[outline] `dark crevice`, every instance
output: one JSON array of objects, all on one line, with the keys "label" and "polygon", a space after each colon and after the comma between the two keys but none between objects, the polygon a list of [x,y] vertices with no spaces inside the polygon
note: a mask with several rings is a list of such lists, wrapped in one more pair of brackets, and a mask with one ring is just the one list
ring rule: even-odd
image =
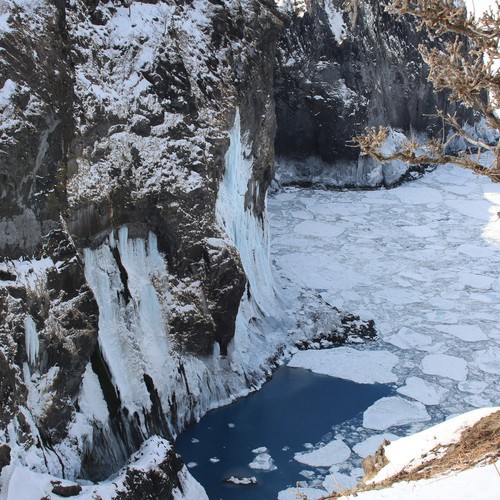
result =
[{"label": "dark crevice", "polygon": [[120,253],[117,247],[111,249],[116,262],[119,269],[121,281],[123,285],[123,297],[127,305],[131,298],[130,291],[128,285],[128,274],[125,268],[122,263]]},{"label": "dark crevice", "polygon": [[110,371],[102,355],[99,345],[96,345],[95,350],[91,357],[91,365],[94,372],[97,376],[108,408],[109,413],[112,418],[118,415],[121,405],[120,397],[113,383]]}]

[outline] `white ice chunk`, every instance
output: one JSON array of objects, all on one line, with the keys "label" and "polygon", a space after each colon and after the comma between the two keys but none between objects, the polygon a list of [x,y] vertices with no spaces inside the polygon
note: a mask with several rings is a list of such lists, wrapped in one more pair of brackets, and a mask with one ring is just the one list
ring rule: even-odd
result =
[{"label": "white ice chunk", "polygon": [[272,471],[278,468],[274,465],[274,461],[271,456],[267,453],[261,453],[256,455],[253,461],[249,465],[250,468],[259,470]]},{"label": "white ice chunk", "polygon": [[475,342],[489,339],[479,326],[475,325],[465,324],[460,324],[458,325],[436,325],[435,328],[440,331],[447,333],[467,342]]},{"label": "white ice chunk", "polygon": [[391,433],[384,433],[371,436],[363,441],[357,444],[353,447],[353,451],[361,457],[364,458],[375,453],[383,442],[386,440],[391,442],[400,438],[396,435]]},{"label": "white ice chunk", "polygon": [[314,372],[353,381],[359,383],[389,383],[397,381],[397,376],[392,372],[392,368],[397,364],[398,360],[397,356],[387,351],[364,351],[358,350],[348,347],[339,347],[330,349],[301,351],[295,354],[289,362],[288,366],[308,369]]},{"label": "white ice chunk", "polygon": [[438,203],[442,201],[442,196],[440,192],[436,189],[424,187],[419,187],[417,188],[409,186],[403,186],[394,191],[394,193],[400,200],[406,204],[413,205],[417,205],[422,204],[427,205],[431,203]]},{"label": "white ice chunk", "polygon": [[397,396],[383,398],[377,401],[364,412],[363,417],[363,427],[378,430],[384,430],[390,427],[404,425],[417,422],[429,421],[431,418],[423,404],[419,402],[411,401],[405,399]]},{"label": "white ice chunk", "polygon": [[457,357],[444,354],[430,354],[423,358],[421,365],[421,369],[425,374],[442,376],[443,377],[447,377],[457,381],[465,381],[468,373],[467,362],[462,358]]},{"label": "white ice chunk", "polygon": [[256,454],[260,454],[265,453],[269,450],[265,447],[259,447],[252,450],[252,453]]},{"label": "white ice chunk", "polygon": [[458,387],[460,391],[475,394],[480,394],[485,390],[488,385],[486,382],[475,380],[466,380],[468,381],[458,383]]},{"label": "white ice chunk", "polygon": [[225,482],[231,483],[239,485],[248,485],[255,484],[258,482],[257,481],[256,477],[252,476],[253,477],[245,477],[239,478],[234,476],[228,477],[230,478],[225,479]]},{"label": "white ice chunk", "polygon": [[489,209],[491,204],[485,200],[462,200],[446,200],[446,205],[457,212],[466,217],[476,219],[483,221],[488,222],[490,218]]},{"label": "white ice chunk", "polygon": [[483,397],[483,396],[476,394],[468,396],[464,398],[464,402],[465,401],[472,406],[477,408],[481,408],[488,407],[492,405],[492,402],[488,399]]},{"label": "white ice chunk", "polygon": [[323,482],[323,486],[329,493],[334,492],[340,492],[349,490],[355,488],[359,482],[359,478],[349,475],[337,472],[338,473],[326,475]]},{"label": "white ice chunk", "polygon": [[308,236],[312,236],[324,238],[332,238],[338,236],[344,232],[344,228],[321,222],[317,221],[304,221],[294,226],[294,233],[300,234]]},{"label": "white ice chunk", "polygon": [[464,284],[469,287],[483,290],[489,290],[496,279],[494,278],[482,275],[470,273],[459,273],[458,276],[459,280]]},{"label": "white ice chunk", "polygon": [[436,236],[436,232],[430,228],[431,227],[424,225],[420,225],[422,226],[403,226],[403,229],[409,233],[416,237],[423,238],[433,237]]},{"label": "white ice chunk", "polygon": [[384,341],[388,342],[402,349],[418,349],[423,347],[421,346],[429,346],[433,341],[432,337],[418,332],[410,328],[402,327],[397,333],[386,338],[384,338]]},{"label": "white ice chunk", "polygon": [[311,452],[303,452],[294,454],[294,459],[299,462],[314,467],[329,467],[335,464],[341,463],[347,460],[351,454],[350,448],[340,439],[335,439],[324,446]]},{"label": "white ice chunk", "polygon": [[436,405],[442,402],[449,392],[447,389],[430,383],[418,377],[410,377],[406,379],[406,385],[397,389],[397,392],[404,395],[412,398],[426,405]]},{"label": "white ice chunk", "polygon": [[484,372],[496,375],[500,375],[500,347],[492,346],[484,350],[477,351],[474,356],[475,362],[480,369]]},{"label": "white ice chunk", "polygon": [[278,500],[296,500],[299,498],[307,498],[307,500],[319,500],[327,495],[327,491],[323,489],[306,487],[290,487],[289,489],[283,490],[278,493]]}]

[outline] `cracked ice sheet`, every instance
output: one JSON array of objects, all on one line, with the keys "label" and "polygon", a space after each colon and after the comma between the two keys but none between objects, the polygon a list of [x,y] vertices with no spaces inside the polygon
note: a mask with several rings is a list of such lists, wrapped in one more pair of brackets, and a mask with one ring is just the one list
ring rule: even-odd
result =
[{"label": "cracked ice sheet", "polygon": [[[500,310],[500,282],[497,271],[500,261],[500,185],[462,169],[447,164],[409,184],[389,190],[339,192],[290,188],[269,198],[272,243],[271,250],[277,276],[293,293],[293,287],[313,289],[333,306],[374,321],[381,341],[365,346],[371,350],[383,349],[397,356],[399,360],[392,371],[398,376],[398,385],[413,400],[443,397],[439,403],[430,407],[432,420],[394,429],[397,434],[418,430],[443,420],[448,416],[472,410],[480,403],[500,404],[498,377],[500,370],[500,338],[497,321]],[[322,236],[305,235],[306,223],[295,232],[297,225],[309,221],[321,224]],[[365,428],[356,437],[358,444],[375,433]],[[424,395],[424,384],[432,384],[438,393]],[[405,383],[411,376],[426,381]],[[325,228],[329,224],[333,227],[331,233]],[[357,442],[347,440],[349,447]]]},{"label": "cracked ice sheet", "polygon": [[[463,399],[458,384],[468,379],[485,381],[484,398],[500,402],[495,376],[500,367],[500,340],[495,319],[500,311],[500,281],[494,271],[500,263],[500,187],[485,178],[448,164],[418,180],[391,190],[337,192],[292,188],[269,198],[272,233],[272,252],[278,276],[290,287],[290,283],[314,289],[334,307],[374,320],[385,349],[400,358],[393,371],[398,375],[400,388],[412,376],[450,391],[450,395],[437,405],[441,419],[450,414],[471,409],[472,405]],[[412,386],[413,396],[417,395],[416,388]],[[325,356],[318,352],[310,357],[317,356]]]}]

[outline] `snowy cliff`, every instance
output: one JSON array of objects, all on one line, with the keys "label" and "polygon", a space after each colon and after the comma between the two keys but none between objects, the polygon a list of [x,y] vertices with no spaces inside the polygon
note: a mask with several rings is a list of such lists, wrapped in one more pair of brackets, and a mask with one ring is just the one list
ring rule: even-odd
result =
[{"label": "snowy cliff", "polygon": [[[257,2],[135,2],[128,6],[119,2],[77,1],[67,2],[2,2],[2,76],[2,235],[1,302],[3,338],[0,363],[2,374],[2,438],[7,464],[72,480],[78,477],[100,480],[117,471],[144,441],[156,434],[168,439],[212,407],[228,402],[258,385],[268,376],[281,340],[262,338],[262,324],[273,315],[275,296],[269,268],[265,204],[266,190],[273,176],[274,110],[272,92],[274,51],[282,24],[273,5]],[[246,169],[234,199],[231,177]]]},{"label": "snowy cliff", "polygon": [[[0,112],[2,116],[0,140],[0,329],[0,459],[2,490],[15,499],[19,485],[39,475],[45,495],[52,481],[101,480],[120,470],[121,478],[108,494],[132,499],[135,486],[151,480],[151,464],[158,463],[158,480],[167,496],[187,497],[194,486],[169,442],[182,428],[211,409],[257,388],[269,374],[285,343],[290,320],[284,318],[282,293],[274,286],[270,268],[266,208],[266,192],[274,176],[274,138],[279,152],[290,151],[298,133],[303,134],[300,157],[314,152],[306,142],[321,136],[319,156],[330,159],[340,151],[339,144],[368,116],[386,117],[364,91],[393,71],[387,64],[383,73],[362,81],[363,91],[352,85],[369,54],[337,63],[315,52],[312,62],[315,81],[324,80],[328,88],[313,101],[327,100],[323,122],[346,118],[341,135],[336,127],[321,135],[294,99],[310,99],[294,87],[297,78],[310,87],[310,76],[301,76],[301,62],[315,42],[315,28],[326,32],[319,47],[365,53],[359,32],[376,44],[374,2],[360,2],[356,13],[344,12],[332,1],[274,5],[270,0],[145,0],[141,1],[63,0],[5,0],[0,3]],[[289,125],[298,117],[285,114],[286,105],[298,110],[305,132]],[[419,70],[407,76],[425,90],[415,106],[429,95]],[[150,455],[151,461],[137,466],[139,449]],[[411,116],[403,125],[418,126]]]}]

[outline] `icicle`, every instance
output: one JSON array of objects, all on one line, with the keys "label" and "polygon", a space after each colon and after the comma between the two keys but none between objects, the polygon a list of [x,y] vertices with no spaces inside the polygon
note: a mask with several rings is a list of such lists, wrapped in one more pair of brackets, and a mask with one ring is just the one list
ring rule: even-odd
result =
[{"label": "icicle", "polygon": [[25,343],[27,356],[31,366],[35,363],[38,356],[39,350],[39,339],[38,334],[36,330],[36,326],[31,316],[28,315],[25,320],[24,324],[25,328]]}]

